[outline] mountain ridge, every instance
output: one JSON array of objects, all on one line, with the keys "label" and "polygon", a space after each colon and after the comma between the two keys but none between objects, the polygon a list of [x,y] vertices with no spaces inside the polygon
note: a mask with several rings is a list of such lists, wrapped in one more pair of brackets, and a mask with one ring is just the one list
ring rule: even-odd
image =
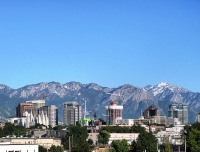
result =
[{"label": "mountain ridge", "polygon": [[[92,116],[94,112],[97,112],[98,117],[103,117],[102,114],[106,112],[104,107],[110,103],[110,101],[116,100],[120,104],[124,106],[123,115],[124,118],[137,118],[140,116],[140,112],[144,110],[149,106],[153,104],[157,106],[163,110],[163,114],[167,115],[167,108],[166,106],[173,102],[183,103],[189,106],[190,114],[191,119],[194,121],[196,115],[200,109],[200,93],[195,93],[184,88],[179,86],[172,85],[166,82],[162,82],[154,86],[148,85],[146,87],[142,88],[129,84],[125,84],[115,88],[103,87],[95,83],[81,84],[83,83],[73,81],[62,84],[62,83],[51,81],[53,82],[43,82],[35,84],[27,85],[23,87],[17,89],[13,89],[8,86],[0,84],[0,114],[4,117],[15,116],[15,108],[19,102],[24,102],[28,100],[32,100],[41,99],[45,96],[47,105],[54,104],[59,108],[59,119],[62,120],[62,103],[69,101],[77,101],[84,106],[85,100],[87,103],[87,111],[88,115]],[[9,102],[10,107],[6,106]]]}]

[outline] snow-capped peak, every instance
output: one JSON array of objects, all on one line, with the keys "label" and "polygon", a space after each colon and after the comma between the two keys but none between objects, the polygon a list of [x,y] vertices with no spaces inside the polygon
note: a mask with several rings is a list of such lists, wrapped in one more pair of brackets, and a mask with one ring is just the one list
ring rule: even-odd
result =
[{"label": "snow-capped peak", "polygon": [[173,93],[178,93],[182,92],[183,93],[190,92],[189,90],[185,89],[182,87],[173,85],[169,83],[165,82],[162,82],[157,85],[149,87],[150,86],[147,86],[143,89],[152,93],[153,93],[154,96],[156,96],[166,91],[175,92]]}]

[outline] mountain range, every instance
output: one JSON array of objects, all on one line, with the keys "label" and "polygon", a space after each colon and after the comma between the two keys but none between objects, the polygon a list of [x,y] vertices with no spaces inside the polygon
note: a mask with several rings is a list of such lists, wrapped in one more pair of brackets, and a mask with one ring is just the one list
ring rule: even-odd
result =
[{"label": "mountain range", "polygon": [[152,104],[158,107],[161,111],[161,115],[167,115],[168,108],[169,104],[173,102],[182,103],[188,105],[189,113],[189,119],[190,123],[194,122],[200,110],[200,93],[196,93],[179,86],[177,86],[164,82],[162,82],[155,86],[149,85],[143,88],[140,88],[129,84],[125,84],[116,88],[103,87],[95,83],[83,84],[79,82],[70,82],[63,84],[56,82],[50,82],[46,83],[42,82],[37,84],[28,85],[17,89],[13,89],[8,86],[4,85],[0,85],[0,114],[2,118],[5,118],[16,115],[15,109],[19,102],[24,102],[30,100],[34,100],[45,99],[47,105],[55,105],[58,107],[59,115],[59,120],[62,121],[62,106],[64,102],[72,101],[76,101],[80,103],[84,109],[86,103],[86,113],[83,109],[83,113],[88,116],[93,116],[96,112],[97,117],[104,119],[105,109],[106,105],[110,104],[110,101],[117,101],[119,105],[123,105],[123,118],[131,118],[129,119],[137,118],[141,115],[141,111],[143,111],[147,108]]}]

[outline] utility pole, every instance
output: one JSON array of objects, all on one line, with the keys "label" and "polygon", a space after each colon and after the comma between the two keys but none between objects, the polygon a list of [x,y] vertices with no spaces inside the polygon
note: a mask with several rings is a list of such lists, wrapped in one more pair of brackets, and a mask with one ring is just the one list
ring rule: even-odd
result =
[{"label": "utility pole", "polygon": [[71,152],[71,147],[70,136],[69,137],[69,152]]},{"label": "utility pole", "polygon": [[187,147],[186,146],[186,135],[185,137],[185,152],[186,152]]}]

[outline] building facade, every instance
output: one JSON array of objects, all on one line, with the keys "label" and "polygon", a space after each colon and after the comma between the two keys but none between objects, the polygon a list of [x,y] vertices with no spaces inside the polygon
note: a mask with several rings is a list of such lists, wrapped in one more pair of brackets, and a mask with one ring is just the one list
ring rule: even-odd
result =
[{"label": "building facade", "polygon": [[143,113],[144,119],[152,118],[152,117],[156,116],[160,116],[160,111],[156,106],[152,105],[146,109]]},{"label": "building facade", "polygon": [[45,117],[46,115],[48,118],[48,124],[52,126],[50,127],[56,127],[54,126],[58,125],[58,109],[55,105],[51,105],[49,106],[44,106],[39,108],[38,111],[38,115],[41,115],[42,117],[43,113]]},{"label": "building facade", "polygon": [[45,100],[30,100],[32,101],[20,102],[16,108],[16,113],[17,117],[9,118],[9,122],[17,124],[25,127],[28,128],[31,126],[35,125],[37,123],[42,124],[48,127],[50,124],[52,128],[53,126],[54,128],[57,124],[58,126],[58,109],[55,105],[45,106]]},{"label": "building facade", "polygon": [[63,123],[66,124],[71,125],[69,124],[76,125],[77,121],[80,121],[82,117],[82,109],[79,103],[74,101],[75,102],[65,102],[63,105]]},{"label": "building facade", "polygon": [[34,144],[42,146],[49,149],[52,145],[58,146],[62,146],[61,143],[61,139],[57,138],[17,138],[11,137],[13,138],[0,138],[1,142],[9,142],[11,144],[17,144],[28,145],[33,144],[34,146]]},{"label": "building facade", "polygon": [[[131,141],[136,141],[139,135],[139,133],[110,133],[109,141],[108,144],[110,144],[113,142],[111,141],[119,140],[123,140],[123,139],[127,141],[128,144],[130,144],[133,142]],[[92,139],[94,143],[97,143],[98,141],[98,137],[99,133],[88,133],[88,139]]]},{"label": "building facade", "polygon": [[117,124],[117,120],[120,119],[122,119],[122,114],[123,106],[119,105],[117,105],[117,102],[113,101],[109,104],[111,105],[105,106],[106,110],[106,121],[108,125],[115,125]]},{"label": "building facade", "polygon": [[16,116],[18,117],[22,117],[23,115],[26,111],[29,113],[33,112],[33,104],[31,103],[20,102],[16,108]]},{"label": "building facade", "polygon": [[36,117],[37,117],[38,113],[38,109],[41,107],[45,106],[45,100],[33,100],[31,101],[26,101],[26,103],[32,103],[33,105],[33,116]]},{"label": "building facade", "polygon": [[178,118],[181,124],[184,125],[188,124],[188,109],[187,105],[185,105],[178,103],[174,103],[169,105],[168,113],[168,117],[177,118]]},{"label": "building facade", "polygon": [[25,144],[27,145],[21,144],[12,144],[9,142],[1,142],[0,145],[0,151],[3,152],[37,152],[39,151],[38,146],[39,145],[33,144]]}]

